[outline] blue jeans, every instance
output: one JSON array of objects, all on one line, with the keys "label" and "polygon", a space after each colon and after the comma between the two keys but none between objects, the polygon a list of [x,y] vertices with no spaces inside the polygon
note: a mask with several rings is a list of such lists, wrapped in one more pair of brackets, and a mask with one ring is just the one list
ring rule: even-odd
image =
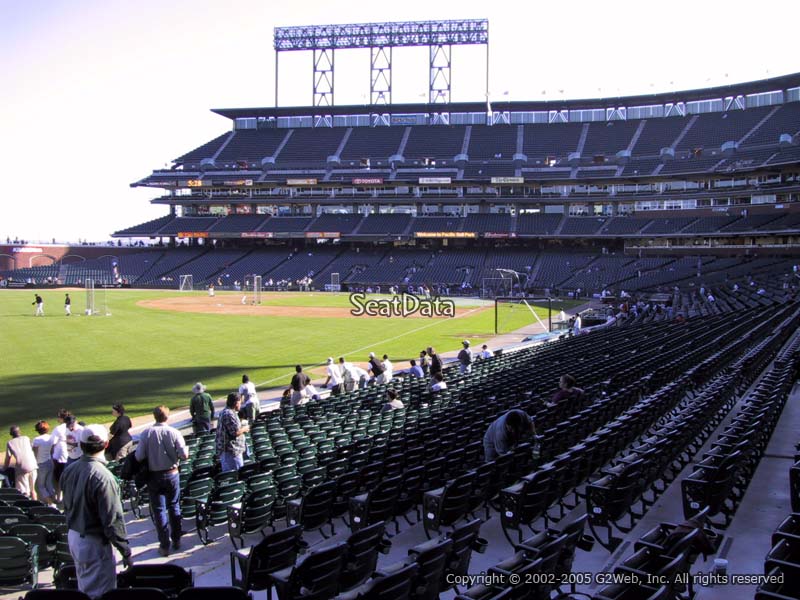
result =
[{"label": "blue jeans", "polygon": [[156,528],[160,546],[164,548],[168,547],[171,538],[174,544],[180,539],[182,534],[180,503],[180,489],[179,472],[171,472],[151,473],[148,482],[148,490],[150,503],[151,517]]},{"label": "blue jeans", "polygon": [[229,471],[234,470],[238,471],[243,465],[243,455],[238,455],[225,451],[220,454],[221,471]]},{"label": "blue jeans", "polygon": [[195,434],[202,432],[207,432],[211,431],[211,423],[210,419],[205,418],[201,417],[196,417],[192,423],[193,430]]}]

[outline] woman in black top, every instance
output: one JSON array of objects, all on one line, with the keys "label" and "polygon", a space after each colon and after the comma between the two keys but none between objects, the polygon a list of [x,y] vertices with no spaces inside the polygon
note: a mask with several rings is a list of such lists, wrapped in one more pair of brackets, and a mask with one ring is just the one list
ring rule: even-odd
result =
[{"label": "woman in black top", "polygon": [[112,436],[108,446],[107,452],[110,460],[120,460],[132,451],[132,438],[129,431],[132,426],[130,418],[125,415],[125,407],[121,404],[116,404],[112,406],[112,413],[116,418],[111,426],[109,431]]}]

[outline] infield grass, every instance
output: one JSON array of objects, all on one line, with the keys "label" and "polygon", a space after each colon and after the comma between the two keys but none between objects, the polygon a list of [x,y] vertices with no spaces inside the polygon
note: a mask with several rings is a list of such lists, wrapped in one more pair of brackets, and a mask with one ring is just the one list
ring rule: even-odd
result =
[{"label": "infield grass", "polygon": [[[296,364],[314,367],[324,363],[326,357],[343,355],[354,362],[366,361],[369,352],[388,353],[398,370],[406,367],[419,350],[432,344],[441,352],[456,349],[466,336],[476,345],[494,334],[494,310],[473,306],[470,313],[453,319],[390,319],[248,316],[176,312],[136,306],[140,300],[184,295],[176,291],[108,290],[107,301],[111,317],[85,317],[83,291],[73,292],[73,317],[63,316],[64,290],[42,290],[46,317],[34,317],[32,290],[5,290],[0,293],[0,352],[0,431],[4,437],[10,425],[18,424],[31,436],[34,422],[43,418],[54,425],[56,411],[64,406],[85,422],[110,422],[110,405],[121,402],[132,417],[148,413],[159,403],[176,409],[187,406],[194,382],[202,381],[215,399],[237,389],[244,372],[261,388],[287,386]],[[299,306],[349,306],[346,294],[286,294],[283,298],[266,300],[265,304],[281,304]],[[519,310],[512,318],[522,327],[534,319]]]}]

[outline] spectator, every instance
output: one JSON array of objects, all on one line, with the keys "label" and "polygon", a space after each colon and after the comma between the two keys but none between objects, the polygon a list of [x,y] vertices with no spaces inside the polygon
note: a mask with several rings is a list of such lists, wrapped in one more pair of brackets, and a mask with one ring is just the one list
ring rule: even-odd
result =
[{"label": "spectator", "polygon": [[495,420],[488,428],[483,439],[486,462],[494,461],[498,456],[509,454],[523,439],[534,434],[535,430],[531,417],[524,411],[517,409],[512,409]]},{"label": "spectator", "polygon": [[36,494],[37,460],[32,448],[30,438],[22,435],[19,426],[12,426],[9,431],[11,438],[7,444],[4,468],[8,471],[12,457],[14,461],[15,486],[17,490],[36,501]]},{"label": "spectator", "polygon": [[466,374],[470,373],[472,369],[473,355],[472,351],[470,347],[470,343],[467,339],[462,342],[463,348],[458,352],[459,369],[461,374]]},{"label": "spectator", "polygon": [[370,352],[369,357],[369,370],[375,383],[380,384],[384,383],[384,368],[381,362],[376,359],[374,352]]},{"label": "spectator", "polygon": [[331,390],[332,395],[339,395],[342,391],[344,381],[342,372],[339,366],[334,363],[334,359],[332,357],[328,357],[326,362],[327,378],[325,382],[324,387],[332,389]]},{"label": "spectator", "polygon": [[492,353],[488,348],[488,347],[485,343],[483,346],[482,344],[482,349],[479,355],[479,357],[483,360],[490,358],[494,355]]},{"label": "spectator", "polygon": [[206,392],[206,388],[201,382],[197,382],[192,388],[193,396],[190,401],[190,412],[193,430],[195,434],[203,432],[209,432],[211,429],[211,421],[214,416],[213,398]]},{"label": "spectator", "polygon": [[447,389],[447,385],[443,378],[443,375],[440,371],[432,376],[430,386],[430,392],[437,392],[442,390]]},{"label": "spectator", "polygon": [[69,415],[65,417],[66,433],[67,459],[67,465],[71,464],[79,460],[82,455],[82,451],[80,447],[80,432],[83,427],[73,415]]},{"label": "spectator", "polygon": [[304,373],[301,365],[296,365],[295,369],[296,373],[291,380],[290,386],[292,390],[291,401],[291,405],[299,405],[307,402],[307,393],[306,389],[310,382],[310,378]]},{"label": "spectator", "polygon": [[239,394],[241,398],[243,406],[248,414],[255,415],[251,418],[255,419],[260,412],[260,402],[259,402],[255,386],[249,379],[248,375],[244,374],[242,377],[242,383],[239,388]]},{"label": "spectator", "polygon": [[551,407],[565,400],[580,397],[583,393],[583,389],[575,387],[576,381],[574,377],[568,374],[565,374],[560,377],[559,384],[559,390],[555,393],[546,405]]},{"label": "spectator", "polygon": [[36,423],[35,429],[39,435],[33,439],[32,444],[33,449],[37,462],[36,495],[40,501],[50,505],[55,504],[55,491],[53,477],[53,466],[52,453],[53,437],[50,433],[50,428],[48,423],[42,420]]},{"label": "spectator", "polygon": [[410,363],[411,369],[410,367],[409,373],[410,377],[417,378],[424,378],[424,373],[421,367],[417,364],[415,359],[411,359]]},{"label": "spectator", "polygon": [[82,458],[65,469],[61,479],[67,523],[69,551],[74,559],[79,590],[96,600],[106,592],[116,588],[116,567],[111,547],[115,547],[122,555],[124,568],[132,564],[119,488],[116,479],[104,465],[103,455],[108,443],[108,434],[102,425],[93,424],[82,429],[80,440]]},{"label": "spectator", "polygon": [[53,483],[56,494],[56,500],[61,498],[60,478],[66,465],[68,458],[68,450],[66,440],[67,427],[65,421],[67,417],[71,416],[70,412],[62,408],[57,412],[57,418],[60,423],[56,427],[53,432],[51,440],[52,441],[51,454],[53,462]]},{"label": "spectator", "polygon": [[241,397],[233,393],[228,395],[225,408],[219,416],[216,437],[216,449],[219,456],[222,471],[238,471],[243,465],[243,457],[246,447],[245,433],[249,430],[249,425],[241,423],[238,413],[241,406]]},{"label": "spectator", "polygon": [[345,361],[344,357],[340,357],[339,360],[340,367],[342,371],[345,388],[346,391],[351,391],[357,386],[362,389],[367,387],[369,376],[368,372],[362,368]]},{"label": "spectator", "polygon": [[381,412],[391,412],[391,411],[404,408],[403,401],[399,400],[398,395],[396,391],[392,389],[387,391],[387,402],[382,405]]},{"label": "spectator", "polygon": [[384,383],[389,383],[393,378],[393,364],[391,363],[387,354],[384,354],[381,364],[384,370]]},{"label": "spectator", "polygon": [[423,374],[427,377],[429,373],[430,363],[429,365],[428,355],[426,350],[421,350],[419,354],[419,365],[422,370]]},{"label": "spectator", "polygon": [[165,406],[158,406],[153,411],[155,423],[141,434],[135,455],[137,461],[142,462],[147,459],[149,474],[147,486],[149,495],[151,515],[156,528],[159,541],[159,553],[163,556],[168,556],[171,538],[173,550],[179,550],[182,533],[180,501],[180,485],[178,469],[178,461],[188,459],[188,450],[182,435],[178,430],[168,425],[169,409]]},{"label": "spectator", "polygon": [[428,347],[427,352],[430,358],[430,363],[429,372],[432,377],[437,374],[442,374],[443,367],[442,366],[442,362],[434,347]]},{"label": "spectator", "polygon": [[116,418],[112,424],[109,431],[112,437],[108,445],[107,453],[110,459],[118,461],[128,455],[133,449],[133,441],[129,431],[132,426],[131,420],[125,413],[124,405],[120,404],[116,404],[112,406],[112,415]]}]

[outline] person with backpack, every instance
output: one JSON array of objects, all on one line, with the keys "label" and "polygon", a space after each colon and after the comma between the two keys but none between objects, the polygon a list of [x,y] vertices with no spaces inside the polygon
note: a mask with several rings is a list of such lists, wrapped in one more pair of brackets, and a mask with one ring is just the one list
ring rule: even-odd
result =
[{"label": "person with backpack", "polygon": [[466,374],[471,372],[473,359],[473,354],[468,340],[464,340],[462,343],[463,347],[458,354],[459,368],[461,374]]}]

